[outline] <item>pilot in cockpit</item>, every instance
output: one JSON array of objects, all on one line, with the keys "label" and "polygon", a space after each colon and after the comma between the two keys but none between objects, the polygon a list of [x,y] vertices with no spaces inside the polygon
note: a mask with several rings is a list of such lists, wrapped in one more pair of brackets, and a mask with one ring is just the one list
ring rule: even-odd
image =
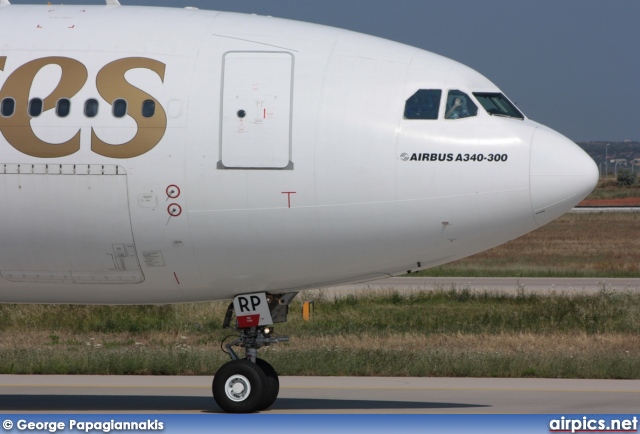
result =
[{"label": "pilot in cockpit", "polygon": [[462,97],[458,96],[450,100],[448,106],[447,111],[445,115],[445,119],[456,119],[470,116],[466,107],[466,103]]},{"label": "pilot in cockpit", "polygon": [[477,116],[477,107],[476,105],[467,94],[458,90],[450,90],[448,94],[446,106],[445,119],[461,119]]}]

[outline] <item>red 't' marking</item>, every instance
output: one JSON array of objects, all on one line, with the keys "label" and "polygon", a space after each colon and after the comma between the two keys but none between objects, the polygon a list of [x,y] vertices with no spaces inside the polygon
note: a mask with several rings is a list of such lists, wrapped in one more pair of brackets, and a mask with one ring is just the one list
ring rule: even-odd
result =
[{"label": "red 't' marking", "polygon": [[291,208],[291,194],[296,194],[296,192],[282,192],[282,194],[287,194],[288,196],[288,208]]}]

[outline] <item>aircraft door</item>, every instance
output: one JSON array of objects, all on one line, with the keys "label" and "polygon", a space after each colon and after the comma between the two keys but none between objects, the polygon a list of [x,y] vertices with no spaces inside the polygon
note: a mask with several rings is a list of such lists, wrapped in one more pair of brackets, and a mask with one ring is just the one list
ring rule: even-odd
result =
[{"label": "aircraft door", "polygon": [[291,143],[292,88],[294,62],[292,55],[286,52],[229,52],[224,55],[223,68],[220,151],[220,160],[218,167],[222,169],[293,169]]}]

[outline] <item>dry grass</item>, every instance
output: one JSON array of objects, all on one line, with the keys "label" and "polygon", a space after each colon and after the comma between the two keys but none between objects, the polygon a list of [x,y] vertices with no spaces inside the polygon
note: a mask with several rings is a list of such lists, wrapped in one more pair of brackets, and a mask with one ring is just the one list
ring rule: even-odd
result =
[{"label": "dry grass", "polygon": [[482,253],[442,266],[416,273],[414,275],[458,276],[525,276],[608,277],[640,277],[640,213],[622,213],[577,213],[567,214],[539,229],[515,240]]},{"label": "dry grass", "polygon": [[611,178],[605,180],[601,178],[597,186],[591,194],[585,200],[606,200],[626,198],[635,198],[640,202],[640,184],[636,184],[632,186],[618,186],[617,179]]}]

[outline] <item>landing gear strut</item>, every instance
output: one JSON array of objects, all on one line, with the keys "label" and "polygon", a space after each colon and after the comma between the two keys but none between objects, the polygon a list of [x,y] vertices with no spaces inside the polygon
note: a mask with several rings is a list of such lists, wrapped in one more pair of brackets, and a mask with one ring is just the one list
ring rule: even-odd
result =
[{"label": "landing gear strut", "polygon": [[[239,334],[236,340],[228,344],[223,344],[231,359],[218,370],[213,379],[212,390],[215,401],[224,411],[232,413],[249,413],[267,409],[275,402],[279,391],[279,381],[277,372],[268,362],[257,357],[258,348],[289,340],[289,336],[274,336],[271,324],[285,322],[288,314],[288,306],[297,293],[289,293],[281,295],[259,294],[237,296],[229,307],[222,327],[235,329]],[[244,348],[244,358],[239,357],[233,348],[235,346]],[[235,313],[236,317],[233,326],[231,322]]]}]

